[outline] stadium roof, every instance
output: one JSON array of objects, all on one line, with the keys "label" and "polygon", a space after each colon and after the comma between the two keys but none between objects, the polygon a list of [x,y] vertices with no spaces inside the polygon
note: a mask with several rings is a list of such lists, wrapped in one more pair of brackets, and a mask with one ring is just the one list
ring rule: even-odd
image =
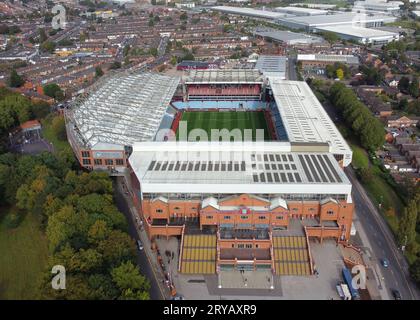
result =
[{"label": "stadium roof", "polygon": [[246,84],[259,83],[263,83],[263,78],[259,71],[255,69],[218,69],[214,70],[191,70],[185,81],[186,84],[197,83],[209,84],[226,83],[236,83],[234,84],[242,83]]},{"label": "stadium roof", "polygon": [[343,194],[350,195],[351,189],[351,184],[332,154],[327,152],[323,153],[284,152],[284,144],[279,142],[187,142],[148,142],[134,144],[133,151],[129,159],[130,164],[141,183],[142,193],[244,193],[311,194],[319,194],[330,195]]},{"label": "stadium roof", "polygon": [[258,10],[250,8],[237,7],[225,6],[216,6],[210,8],[213,10],[219,11],[230,14],[243,15],[256,17],[261,18],[270,19],[274,19],[285,16],[285,14],[283,13],[276,12],[265,10]]},{"label": "stadium roof", "polygon": [[66,114],[69,122],[74,126],[72,131],[79,144],[91,148],[100,143],[105,143],[125,146],[140,141],[147,141],[153,139],[159,127],[180,80],[178,77],[171,77],[149,73],[121,73],[102,80],[87,97],[76,102]]},{"label": "stadium roof", "polygon": [[281,78],[285,79],[286,75],[286,65],[287,57],[283,56],[267,55],[260,55],[255,66],[255,68],[259,70],[266,76],[277,76]]},{"label": "stadium roof", "polygon": [[282,80],[276,77],[269,77],[269,83],[290,142],[297,142],[314,143],[325,142],[330,145],[330,152],[334,154],[344,154],[344,167],[350,163],[352,152],[348,145],[322,106],[305,81],[296,81]]},{"label": "stadium roof", "polygon": [[313,54],[298,54],[297,56],[297,60],[300,61],[315,61],[336,62],[341,62],[349,64],[359,64],[359,60],[357,56],[349,55],[335,55]]}]

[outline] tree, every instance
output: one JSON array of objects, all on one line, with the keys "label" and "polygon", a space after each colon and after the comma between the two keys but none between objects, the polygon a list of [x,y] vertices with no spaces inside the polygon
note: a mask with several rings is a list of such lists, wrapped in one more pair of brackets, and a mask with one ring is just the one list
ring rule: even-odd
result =
[{"label": "tree", "polygon": [[410,274],[413,279],[416,283],[420,285],[420,258],[417,258],[413,264],[409,267]]},{"label": "tree", "polygon": [[411,200],[408,205],[404,210],[403,214],[399,222],[397,234],[397,238],[399,245],[403,245],[407,246],[414,242],[416,237],[416,224],[418,211],[417,213],[417,205],[415,200]]},{"label": "tree", "polygon": [[344,76],[344,71],[340,68],[336,70],[336,75],[338,79],[343,80]]},{"label": "tree", "polygon": [[419,95],[419,82],[417,78],[418,77],[414,77],[409,86],[408,89],[409,94],[415,98],[417,98]]},{"label": "tree", "polygon": [[408,88],[409,88],[410,81],[408,77],[403,76],[399,81],[398,84],[398,89],[402,92],[408,92]]},{"label": "tree", "polygon": [[103,71],[100,66],[97,66],[95,69],[95,76],[98,78],[102,76],[103,76],[104,72],[103,74]]},{"label": "tree", "polygon": [[44,41],[40,46],[41,51],[43,52],[50,53],[50,54],[54,53],[56,46],[55,42],[49,41]]},{"label": "tree", "polygon": [[10,74],[9,81],[9,86],[14,88],[19,87],[21,87],[24,83],[25,82],[21,76],[19,75],[15,69],[13,69]]},{"label": "tree", "polygon": [[54,98],[58,101],[62,101],[64,98],[64,94],[62,90],[58,85],[54,83],[52,83],[45,85],[43,88],[44,94],[50,97]]},{"label": "tree", "polygon": [[128,261],[119,265],[111,271],[112,280],[120,290],[122,299],[136,299],[147,300],[149,299],[149,295],[147,291],[150,289],[150,285],[144,276],[140,275],[138,268]]},{"label": "tree", "polygon": [[64,117],[62,116],[57,116],[53,118],[51,126],[52,130],[54,134],[58,139],[62,141],[66,141],[67,137],[66,132]]}]

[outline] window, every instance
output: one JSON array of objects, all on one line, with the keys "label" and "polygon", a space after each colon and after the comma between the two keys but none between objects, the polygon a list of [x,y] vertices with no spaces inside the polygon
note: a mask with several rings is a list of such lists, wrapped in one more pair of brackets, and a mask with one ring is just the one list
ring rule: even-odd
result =
[{"label": "window", "polygon": [[294,212],[298,211],[298,208],[293,208],[292,211],[296,211]]},{"label": "window", "polygon": [[113,165],[113,160],[111,159],[106,159],[105,162],[106,165]]},{"label": "window", "polygon": [[156,213],[163,213],[163,210],[161,209],[156,209]]},{"label": "window", "polygon": [[247,217],[249,216],[241,216],[241,219],[245,219],[244,220],[249,218]]},{"label": "window", "polygon": [[327,213],[327,215],[334,215],[334,211],[332,210],[328,210]]},{"label": "window", "polygon": [[238,243],[237,248],[244,248],[244,244],[239,244]]},{"label": "window", "polygon": [[95,159],[94,162],[95,165],[102,165],[102,159]]},{"label": "window", "polygon": [[180,210],[180,208],[178,207],[174,207],[174,210]]},{"label": "window", "polygon": [[209,219],[213,219],[213,216],[209,215],[207,215],[206,218]]},{"label": "window", "polygon": [[124,160],[122,159],[116,159],[116,165],[122,166],[124,164]]},{"label": "window", "polygon": [[82,157],[86,158],[90,157],[90,152],[88,151],[82,151]]},{"label": "window", "polygon": [[247,244],[244,246],[248,249],[251,249],[252,248],[252,244]]},{"label": "window", "polygon": [[309,208],[308,210],[311,212],[315,211],[315,208]]},{"label": "window", "polygon": [[83,159],[83,165],[90,165],[91,163],[90,159]]},{"label": "window", "polygon": [[283,220],[283,216],[276,216],[276,219],[281,220]]},{"label": "window", "polygon": [[259,216],[258,219],[263,220],[267,219],[266,218],[266,216]]},{"label": "window", "polygon": [[231,218],[231,216],[224,216],[225,221],[226,220],[230,220]]}]

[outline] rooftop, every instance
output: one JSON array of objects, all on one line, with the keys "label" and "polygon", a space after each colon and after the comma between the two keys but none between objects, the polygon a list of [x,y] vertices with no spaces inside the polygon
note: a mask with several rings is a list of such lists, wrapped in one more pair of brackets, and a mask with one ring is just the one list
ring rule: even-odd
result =
[{"label": "rooftop", "polygon": [[302,194],[350,194],[351,184],[331,153],[321,153],[287,152],[287,143],[275,142],[256,143],[247,142],[149,142],[134,144],[133,149],[129,162],[141,184],[142,192],[149,193],[245,193],[253,194],[257,193]]},{"label": "rooftop", "polygon": [[339,24],[346,25],[353,24],[357,25],[357,24],[377,21],[390,22],[395,21],[395,17],[388,16],[384,15],[369,15],[361,13],[351,12],[347,12],[341,13],[314,16],[293,17],[281,18],[282,21],[298,23],[309,27],[335,25]]},{"label": "rooftop", "polygon": [[257,17],[261,18],[272,19],[276,19],[276,18],[285,16],[285,14],[283,13],[276,12],[265,10],[260,10],[249,8],[238,7],[224,6],[216,6],[211,8],[213,10],[219,11],[231,14],[244,15]]},{"label": "rooftop", "polygon": [[398,33],[391,32],[382,30],[361,27],[351,26],[326,26],[322,27],[317,27],[317,29],[325,31],[333,32],[360,38],[364,38],[385,37],[398,37]]},{"label": "rooftop", "polygon": [[304,143],[327,142],[330,146],[330,151],[334,154],[341,154],[346,153],[351,157],[351,150],[346,142],[306,82],[283,80],[277,77],[269,77],[269,82],[286,131],[290,142],[306,142]]},{"label": "rooftop", "polygon": [[359,64],[359,60],[357,56],[349,55],[337,55],[315,54],[298,54],[297,56],[297,60],[300,61],[304,60],[305,61],[316,61],[337,62],[341,62],[349,64]]},{"label": "rooftop", "polygon": [[254,83],[263,83],[263,78],[259,71],[255,69],[218,69],[214,70],[191,70],[184,83],[190,84],[193,83],[200,83],[207,84],[211,83],[215,84],[220,83],[245,83],[249,84]]},{"label": "rooftop", "polygon": [[99,142],[124,146],[131,145],[135,142],[153,140],[180,80],[178,77],[171,77],[149,73],[120,73],[104,79],[98,83],[88,96],[77,101],[67,113],[68,119],[74,127],[75,136],[79,143],[92,148]]},{"label": "rooftop", "polygon": [[264,30],[258,29],[254,32],[259,36],[266,37],[270,38],[274,40],[285,42],[299,42],[308,43],[323,42],[323,38],[312,35],[287,31],[274,30]]},{"label": "rooftop", "polygon": [[285,78],[287,57],[283,56],[267,55],[260,55],[257,61],[255,68],[261,71],[264,75],[269,76],[269,75],[276,76],[280,77],[284,79]]},{"label": "rooftop", "polygon": [[289,7],[279,7],[275,8],[275,11],[280,12],[295,14],[300,15],[304,14],[305,15],[324,15],[328,13],[328,11],[324,10],[315,9],[311,8],[297,7],[291,6],[287,6]]}]

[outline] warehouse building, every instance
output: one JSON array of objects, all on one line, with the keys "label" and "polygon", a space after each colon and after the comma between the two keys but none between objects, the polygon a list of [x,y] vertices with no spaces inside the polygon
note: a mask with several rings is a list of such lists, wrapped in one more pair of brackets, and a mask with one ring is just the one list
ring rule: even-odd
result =
[{"label": "warehouse building", "polygon": [[276,10],[274,11],[297,16],[309,16],[322,15],[326,15],[329,11],[310,8],[288,6],[286,7],[278,7],[274,9]]},{"label": "warehouse building", "polygon": [[276,12],[267,10],[263,10],[248,8],[241,7],[219,6],[214,6],[216,7],[211,7],[212,10],[222,12],[226,14],[229,14],[245,16],[263,19],[268,20],[274,20],[278,18],[286,16],[286,14],[284,13]]},{"label": "warehouse building", "polygon": [[359,61],[358,57],[351,55],[337,55],[315,54],[297,54],[297,61],[302,63],[302,69],[313,68],[324,68],[328,65],[332,65],[337,62],[339,62],[351,66],[355,66],[359,65]]},{"label": "warehouse building", "polygon": [[289,46],[319,44],[325,41],[320,37],[316,36],[302,33],[298,33],[294,32],[277,30],[264,28],[259,28],[254,31],[254,35],[260,37],[284,44]]},{"label": "warehouse building", "polygon": [[347,40],[353,40],[365,44],[382,45],[399,39],[399,35],[398,33],[375,29],[351,26],[344,26],[341,25],[337,26],[329,26],[317,27],[313,30],[316,32],[332,32],[336,34],[341,38]]},{"label": "warehouse building", "polygon": [[381,26],[385,23],[394,22],[396,21],[396,17],[383,15],[370,15],[362,13],[350,12],[339,13],[320,16],[292,17],[287,17],[276,19],[277,23],[289,28],[296,29],[301,29],[312,32],[316,29],[321,27],[344,26],[354,26],[370,28]]}]

